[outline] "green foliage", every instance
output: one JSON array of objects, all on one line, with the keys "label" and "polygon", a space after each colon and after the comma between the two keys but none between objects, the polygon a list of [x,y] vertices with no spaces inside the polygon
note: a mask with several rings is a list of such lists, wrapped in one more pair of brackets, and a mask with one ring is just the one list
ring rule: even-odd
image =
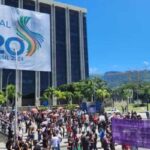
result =
[{"label": "green foliage", "polygon": [[0,105],[5,103],[6,101],[6,97],[5,97],[3,92],[1,90],[0,92]]},{"label": "green foliage", "polygon": [[140,104],[136,103],[138,104],[133,104],[133,107],[143,107],[147,105],[143,103]]},{"label": "green foliage", "polygon": [[[91,77],[91,78],[77,82],[74,82],[69,84],[65,84],[60,86],[56,88],[47,87],[49,88],[47,89],[46,89],[42,97],[41,96],[41,100],[50,99],[51,99],[53,95],[55,97],[59,100],[66,100],[71,103],[73,101],[78,100],[78,102],[81,102],[83,98],[91,101],[96,95],[96,91],[99,89],[105,89],[104,92],[103,98],[105,98],[109,96],[107,88],[106,83],[99,78],[97,77]],[[107,94],[105,93],[107,90]]]},{"label": "green foliage", "polygon": [[107,89],[97,89],[96,94],[97,98],[103,100],[106,98],[110,97],[110,94]]},{"label": "green foliage", "polygon": [[43,98],[48,99],[49,99],[49,96],[51,99],[54,94],[55,90],[53,87],[48,87],[44,92],[42,100]]},{"label": "green foliage", "polygon": [[65,109],[72,110],[76,109],[78,106],[77,104],[69,104],[65,106]]},{"label": "green foliage", "polygon": [[8,86],[7,84],[6,90],[7,94],[7,98],[10,99],[14,99],[15,98],[15,94],[16,88],[15,90],[15,85],[11,84],[9,84]]},{"label": "green foliage", "polygon": [[83,84],[82,88],[82,92],[84,96],[84,98],[89,99],[87,100],[92,100],[95,95],[96,95],[96,91],[99,89],[106,89],[107,87],[106,88],[106,83],[99,78],[97,77],[93,77],[91,78],[90,78],[86,80],[82,81],[82,86]]},{"label": "green foliage", "polygon": [[48,98],[46,94],[43,94],[41,98],[40,96],[40,101],[44,102],[42,101],[48,101]]},{"label": "green foliage", "polygon": [[40,106],[39,105],[38,110],[43,111],[49,110],[48,109],[48,107],[44,106]]},{"label": "green foliage", "polygon": [[126,99],[134,97],[132,96],[133,94],[133,90],[131,89],[123,89],[123,97]]},{"label": "green foliage", "polygon": [[60,100],[65,100],[66,98],[65,92],[59,91],[61,90],[56,90],[54,93],[55,97]]}]

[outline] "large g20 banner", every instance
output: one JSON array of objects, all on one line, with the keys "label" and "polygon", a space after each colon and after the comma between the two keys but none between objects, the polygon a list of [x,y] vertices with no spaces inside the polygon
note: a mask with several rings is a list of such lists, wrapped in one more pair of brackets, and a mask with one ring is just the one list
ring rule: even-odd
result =
[{"label": "large g20 banner", "polygon": [[16,63],[19,70],[47,71],[51,71],[50,58],[50,16],[47,14],[15,8],[2,5],[0,5],[0,68],[16,69]]}]

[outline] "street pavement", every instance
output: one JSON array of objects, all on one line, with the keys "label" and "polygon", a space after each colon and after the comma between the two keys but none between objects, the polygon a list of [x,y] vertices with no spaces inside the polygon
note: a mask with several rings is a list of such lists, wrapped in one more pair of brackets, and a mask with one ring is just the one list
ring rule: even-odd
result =
[{"label": "street pavement", "polygon": [[[0,134],[0,150],[7,150],[5,147],[7,139],[4,135]],[[64,138],[61,143],[61,150],[67,150],[67,140],[68,139]],[[102,150],[100,142],[98,140],[97,148],[98,146],[98,150]],[[116,145],[115,149],[116,147],[116,150],[122,150],[122,149],[120,145]],[[148,149],[140,148],[137,150],[150,150]]]}]

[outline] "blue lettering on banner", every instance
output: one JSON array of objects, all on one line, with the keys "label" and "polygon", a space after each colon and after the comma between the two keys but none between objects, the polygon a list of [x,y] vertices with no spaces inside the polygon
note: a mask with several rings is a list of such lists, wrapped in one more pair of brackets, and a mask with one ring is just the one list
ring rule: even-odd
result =
[{"label": "blue lettering on banner", "polygon": [[[23,61],[23,57],[19,56],[22,54],[23,54],[23,53],[25,49],[25,45],[22,39],[21,39],[17,37],[8,37],[7,39],[3,39],[5,38],[1,35],[0,36],[0,59],[8,60],[12,60],[12,61],[16,60],[16,56],[15,58],[16,53],[14,49],[11,48],[11,43],[14,42],[18,44],[19,45],[19,49],[17,49],[17,57],[18,55],[17,60],[19,61]],[[2,48],[3,44],[5,48]]]},{"label": "blue lettering on banner", "polygon": [[7,28],[11,28],[8,21],[6,21],[2,19],[1,21],[0,19],[0,26],[2,26]]},{"label": "blue lettering on banner", "polygon": [[24,44],[22,40],[16,37],[10,37],[12,38],[8,38],[5,44],[6,49],[7,51],[10,55],[15,56],[16,54],[15,50],[12,50],[10,47],[11,42],[15,42],[19,43],[20,47],[21,48],[17,51],[17,55],[21,55],[24,51],[24,47],[25,48]]}]

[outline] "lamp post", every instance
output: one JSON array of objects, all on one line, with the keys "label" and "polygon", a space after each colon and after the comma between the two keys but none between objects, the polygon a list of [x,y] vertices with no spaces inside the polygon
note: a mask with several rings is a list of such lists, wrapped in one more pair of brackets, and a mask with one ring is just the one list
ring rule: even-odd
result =
[{"label": "lamp post", "polygon": [[[12,72],[10,72],[7,77],[6,88],[6,107],[8,110],[8,93],[7,88],[10,76],[12,75]],[[7,110],[6,109],[6,111],[7,111]]]},{"label": "lamp post", "polygon": [[18,122],[17,109],[18,93],[18,62],[17,49],[15,50],[16,58],[16,84],[15,97],[15,139],[18,140],[18,135],[17,137],[18,132],[17,128],[18,126]]},{"label": "lamp post", "polygon": [[17,44],[19,43],[14,42],[16,43],[12,43],[12,49],[15,53],[15,65],[16,75],[15,88],[16,88],[15,91],[15,120],[14,124],[15,132],[15,138],[14,136],[16,142],[18,139],[18,134],[17,136],[18,132],[18,119],[17,112],[18,108],[17,110],[18,95],[18,55],[17,54],[19,45]]}]

